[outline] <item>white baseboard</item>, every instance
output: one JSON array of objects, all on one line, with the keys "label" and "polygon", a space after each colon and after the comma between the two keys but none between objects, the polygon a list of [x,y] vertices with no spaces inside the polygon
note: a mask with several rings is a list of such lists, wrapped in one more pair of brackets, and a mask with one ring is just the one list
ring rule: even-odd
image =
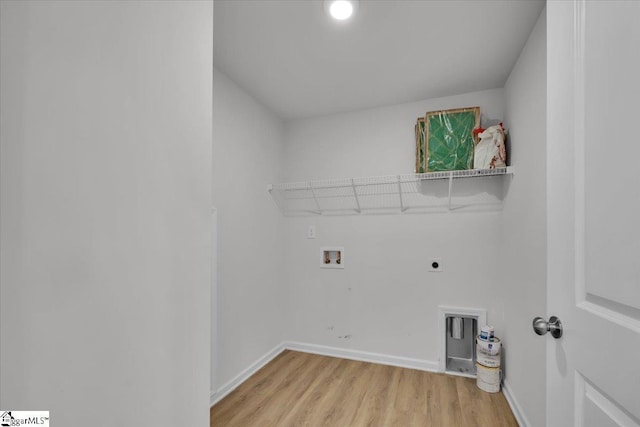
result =
[{"label": "white baseboard", "polygon": [[528,427],[531,425],[527,419],[520,405],[514,395],[509,385],[506,381],[503,381],[503,393],[520,427]]},{"label": "white baseboard", "polygon": [[234,390],[251,376],[285,350],[284,343],[279,344],[257,360],[248,367],[217,390],[211,393],[210,398],[210,406],[214,405],[225,397]]},{"label": "white baseboard", "polygon": [[370,352],[312,344],[297,342],[287,341],[283,343],[285,349],[297,351],[354,360],[381,364],[432,372],[440,372],[438,368],[438,363],[434,361],[402,357]]}]

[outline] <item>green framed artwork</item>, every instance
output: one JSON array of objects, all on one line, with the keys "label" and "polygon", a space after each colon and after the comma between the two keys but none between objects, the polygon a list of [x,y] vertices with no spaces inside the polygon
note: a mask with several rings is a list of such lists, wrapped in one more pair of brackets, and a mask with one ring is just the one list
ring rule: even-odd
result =
[{"label": "green framed artwork", "polygon": [[424,117],[419,117],[415,126],[416,150],[416,158],[415,173],[423,173],[426,171],[425,154],[426,153],[425,148],[425,121]]},{"label": "green framed artwork", "polygon": [[431,112],[426,113],[424,121],[424,139],[425,143],[424,154],[421,158],[426,172],[472,169],[473,163],[473,157],[475,140],[472,131],[480,125],[480,107],[469,107]]}]

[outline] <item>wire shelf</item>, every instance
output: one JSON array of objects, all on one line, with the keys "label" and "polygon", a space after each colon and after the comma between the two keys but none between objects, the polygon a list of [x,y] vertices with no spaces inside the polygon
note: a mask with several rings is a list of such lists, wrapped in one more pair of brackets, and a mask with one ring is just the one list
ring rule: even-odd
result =
[{"label": "wire shelf", "polygon": [[492,178],[513,175],[513,167],[479,170],[465,170],[355,178],[332,179],[275,184],[270,185],[268,189],[284,216],[416,213],[423,213],[441,210],[451,210],[471,207],[478,209],[489,206],[501,208],[504,191],[495,191],[495,185],[464,186],[459,194],[453,191],[453,183],[466,178]]}]

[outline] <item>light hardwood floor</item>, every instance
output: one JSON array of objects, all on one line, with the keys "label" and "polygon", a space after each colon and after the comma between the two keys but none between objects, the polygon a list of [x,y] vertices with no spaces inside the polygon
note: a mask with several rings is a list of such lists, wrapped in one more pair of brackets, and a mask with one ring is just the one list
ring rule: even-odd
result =
[{"label": "light hardwood floor", "polygon": [[370,426],[440,426],[444,427],[467,426],[514,426],[518,425],[502,393],[486,393],[477,388],[473,379],[297,352],[286,350],[251,377],[211,409],[211,427],[226,426],[250,427],[259,426],[328,426],[335,427]]}]

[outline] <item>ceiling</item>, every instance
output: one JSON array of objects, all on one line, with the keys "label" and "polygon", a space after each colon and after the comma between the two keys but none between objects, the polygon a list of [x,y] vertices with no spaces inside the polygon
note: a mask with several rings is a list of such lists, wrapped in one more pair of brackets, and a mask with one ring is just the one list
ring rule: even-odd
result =
[{"label": "ceiling", "polygon": [[518,57],[545,3],[541,0],[514,1],[472,0],[463,1],[401,0],[360,0],[358,12],[347,22],[334,21],[325,14],[322,0],[214,0],[214,65],[283,119],[294,119],[369,108],[502,87]]}]

